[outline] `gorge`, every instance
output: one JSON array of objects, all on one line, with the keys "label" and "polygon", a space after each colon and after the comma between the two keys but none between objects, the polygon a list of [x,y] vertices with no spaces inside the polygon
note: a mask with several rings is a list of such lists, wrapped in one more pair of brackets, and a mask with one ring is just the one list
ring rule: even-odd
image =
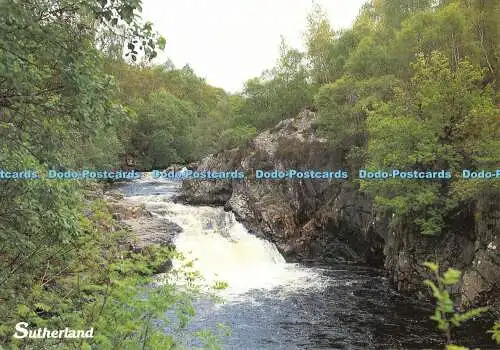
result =
[{"label": "gorge", "polygon": [[[223,302],[217,303],[202,297],[195,302],[196,314],[189,324],[187,333],[177,335],[189,349],[201,345],[188,335],[203,329],[217,329],[221,323],[231,328],[231,336],[223,338],[223,348],[258,349],[389,349],[438,348],[443,339],[429,318],[433,307],[396,291],[380,268],[367,266],[360,249],[349,248],[349,243],[326,241],[327,249],[336,248],[326,257],[324,251],[298,250],[301,246],[285,252],[283,243],[277,245],[283,254],[279,253],[274,244],[247,231],[234,213],[221,206],[192,205],[179,203],[179,195],[186,200],[186,192],[182,190],[180,181],[146,178],[120,185],[121,196],[113,190],[107,194],[108,201],[113,192],[116,212],[120,207],[124,216],[119,220],[131,226],[138,235],[140,246],[157,243],[171,245],[194,262],[193,268],[200,272],[207,285],[220,281],[227,281],[227,288],[220,292]],[[467,323],[468,327],[459,331],[456,336],[464,344],[487,349],[494,346],[483,330],[490,325],[481,319]],[[167,269],[159,272],[169,271],[173,264],[168,264]]]},{"label": "gorge", "polygon": [[[396,214],[377,215],[370,196],[359,189],[359,185],[354,182],[333,180],[289,180],[273,181],[247,179],[239,181],[184,181],[182,194],[177,199],[190,204],[219,205],[230,211],[253,233],[275,243],[281,253],[290,261],[326,263],[344,261],[355,261],[386,270],[392,283],[397,290],[414,293],[423,290],[422,280],[428,276],[422,264],[426,260],[439,262],[443,266],[451,266],[464,271],[463,283],[456,292],[463,306],[485,303],[491,306],[494,311],[499,312],[500,267],[497,248],[500,243],[500,225],[499,196],[494,194],[477,202],[473,208],[461,208],[457,215],[449,218],[449,229],[440,236],[424,236],[410,223],[401,222],[398,228],[390,227],[388,216]],[[275,127],[260,134],[245,147],[229,150],[205,158],[193,167],[198,170],[223,170],[242,169],[250,174],[253,169],[341,169],[344,165],[341,152],[330,151],[327,140],[316,135],[314,126],[318,116],[310,110],[304,110],[297,118],[284,120]]]},{"label": "gorge", "polygon": [[[499,1],[471,0],[312,1],[241,1],[86,0],[4,0],[0,4],[0,349],[382,349],[495,349],[500,343],[500,98]],[[29,329],[94,329],[93,338],[19,339],[13,336],[19,323],[29,323]],[[169,174],[181,169],[206,175],[173,182]],[[340,28],[332,12],[351,22]],[[219,85],[225,75],[236,84]],[[175,40],[190,49],[184,55]]]}]

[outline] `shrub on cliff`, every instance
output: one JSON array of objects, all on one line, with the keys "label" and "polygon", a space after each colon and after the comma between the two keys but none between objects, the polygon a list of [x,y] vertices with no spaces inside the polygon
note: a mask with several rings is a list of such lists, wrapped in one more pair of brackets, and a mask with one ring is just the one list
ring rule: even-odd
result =
[{"label": "shrub on cliff", "polygon": [[[429,57],[421,56],[413,66],[414,74],[408,87],[400,90],[392,100],[386,103],[380,103],[368,118],[369,141],[368,146],[369,155],[368,168],[383,169],[398,169],[428,171],[448,170],[455,174],[463,169],[488,169],[494,166],[500,157],[500,128],[492,90],[477,87],[484,75],[484,70],[465,59],[453,66],[443,53],[433,52]],[[429,234],[439,233],[443,228],[446,215],[456,208],[461,202],[475,199],[482,193],[500,190],[500,183],[493,181],[484,182],[452,178],[451,180],[433,181],[388,179],[381,182],[367,181],[363,182],[363,188],[373,193],[379,207],[388,209],[396,214],[397,219],[407,219],[419,226],[422,233]],[[472,185],[475,191],[462,191]]]}]

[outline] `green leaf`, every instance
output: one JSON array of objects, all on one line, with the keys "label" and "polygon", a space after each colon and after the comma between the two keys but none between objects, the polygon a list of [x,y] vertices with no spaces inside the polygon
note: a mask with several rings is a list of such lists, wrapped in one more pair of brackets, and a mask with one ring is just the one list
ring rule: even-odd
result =
[{"label": "green leaf", "polygon": [[439,311],[440,310],[435,310],[435,314],[429,318],[432,318],[430,319],[437,321],[437,322],[441,322],[442,319],[441,314]]},{"label": "green leaf", "polygon": [[162,36],[158,38],[157,43],[158,47],[160,50],[164,50],[165,48],[166,43],[166,39]]},{"label": "green leaf", "polygon": [[449,343],[446,347],[446,350],[469,350],[469,348],[461,346],[450,344]]},{"label": "green leaf", "polygon": [[17,305],[17,312],[21,317],[25,317],[26,316],[31,312],[30,308],[25,305],[21,304]]},{"label": "green leaf", "polygon": [[424,284],[428,286],[432,289],[433,295],[436,299],[441,299],[441,293],[438,287],[430,280],[426,279],[425,281],[424,279]]},{"label": "green leaf", "polygon": [[49,311],[53,308],[49,305],[47,305],[43,303],[35,303],[35,308],[37,308],[43,311]]},{"label": "green leaf", "polygon": [[455,325],[458,326],[462,323],[468,320],[478,316],[483,313],[489,310],[488,309],[487,307],[480,307],[482,308],[477,308],[473,309],[461,314],[458,313],[453,315],[453,316],[450,321]]},{"label": "green leaf", "polygon": [[496,321],[492,329],[487,332],[492,334],[492,339],[496,341],[498,345],[499,343],[500,345],[500,321]]},{"label": "green leaf", "polygon": [[439,268],[439,266],[438,264],[433,262],[426,261],[422,264],[433,272],[437,272]]},{"label": "green leaf", "polygon": [[459,282],[461,274],[462,273],[458,270],[451,268],[450,268],[444,273],[443,277],[442,282],[447,285],[453,285]]}]

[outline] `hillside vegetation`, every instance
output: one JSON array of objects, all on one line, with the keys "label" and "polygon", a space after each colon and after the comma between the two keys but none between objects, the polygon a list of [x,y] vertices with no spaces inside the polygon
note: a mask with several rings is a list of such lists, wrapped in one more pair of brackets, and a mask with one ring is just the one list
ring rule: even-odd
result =
[{"label": "hillside vegetation", "polygon": [[[168,42],[139,18],[140,0],[25,0],[7,0],[0,2],[0,168],[7,170],[33,169],[43,174],[49,169],[107,169],[123,167],[124,155],[134,156],[140,169],[164,168],[174,163],[188,163],[211,153],[243,145],[256,134],[307,107],[317,110],[321,118],[316,129],[329,140],[331,149],[342,150],[345,168],[353,171],[361,168],[430,170],[497,169],[500,158],[499,77],[499,2],[483,0],[375,0],[363,7],[351,28],[335,31],[322,10],[316,5],[309,15],[305,35],[306,51],[291,48],[283,38],[276,66],[247,82],[241,94],[231,94],[210,85],[187,65],[179,69],[170,62],[153,66],[152,61]],[[105,206],[84,197],[89,185],[79,181],[54,181],[43,178],[35,180],[15,181],[0,179],[0,344],[22,347],[12,336],[14,326],[20,319],[39,327],[64,328],[68,323],[82,328],[101,327],[101,336],[93,341],[102,348],[176,348],[175,338],[154,328],[152,321],[162,311],[178,306],[183,320],[192,314],[185,295],[173,289],[151,298],[151,304],[142,303],[140,288],[158,264],[172,254],[160,247],[137,255],[124,253],[118,245],[129,232],[115,232]],[[478,199],[500,192],[500,181],[465,181],[456,179],[445,182],[392,181],[361,183],[361,188],[374,195],[378,211],[394,213],[393,226],[410,221],[422,234],[439,234],[447,226],[447,218],[474,204]],[[55,342],[53,346],[91,348],[86,342],[67,344]]]}]

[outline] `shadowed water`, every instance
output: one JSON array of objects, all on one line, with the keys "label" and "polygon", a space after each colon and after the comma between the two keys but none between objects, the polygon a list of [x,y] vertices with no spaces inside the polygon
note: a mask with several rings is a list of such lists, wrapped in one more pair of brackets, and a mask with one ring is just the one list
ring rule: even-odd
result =
[{"label": "shadowed water", "polygon": [[[155,216],[167,218],[184,229],[174,240],[177,249],[195,261],[195,266],[206,279],[207,283],[223,280],[229,282],[229,288],[221,292],[224,303],[216,304],[208,300],[198,300],[195,305],[197,313],[190,324],[188,330],[215,329],[220,322],[231,327],[232,335],[223,339],[225,349],[443,349],[443,338],[435,329],[434,323],[428,319],[433,312],[432,306],[404,297],[392,289],[382,271],[368,267],[348,265],[324,266],[308,266],[286,263],[272,244],[249,234],[231,213],[224,212],[222,208],[188,206],[171,202],[171,198],[178,191],[179,183],[147,179],[124,185],[122,189],[127,200],[144,204]],[[462,345],[484,349],[497,348],[485,332],[492,323],[479,320],[469,322],[464,326],[465,330],[457,334],[457,341]],[[196,340],[186,338],[185,342],[188,347],[200,346]]]}]

